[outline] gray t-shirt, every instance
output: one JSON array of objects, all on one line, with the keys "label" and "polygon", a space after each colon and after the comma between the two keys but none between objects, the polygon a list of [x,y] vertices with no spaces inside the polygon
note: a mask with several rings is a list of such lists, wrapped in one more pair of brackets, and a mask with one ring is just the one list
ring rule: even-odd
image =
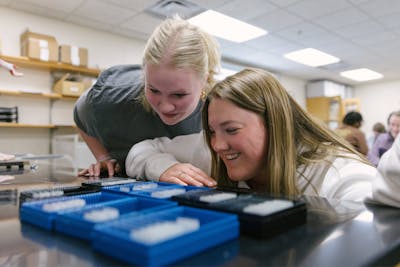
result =
[{"label": "gray t-shirt", "polygon": [[201,114],[202,102],[200,101],[194,112],[186,119],[174,125],[165,125],[156,113],[152,112],[147,112],[138,98],[144,88],[143,74],[140,65],[119,65],[110,68],[102,72],[93,87],[82,95],[78,100],[74,109],[74,119],[77,126],[87,134],[98,139],[108,151],[113,158],[117,159],[118,163],[125,169],[125,159],[131,147],[135,144],[146,139],[150,139],[163,136],[171,138],[180,135],[196,133],[201,131]]}]

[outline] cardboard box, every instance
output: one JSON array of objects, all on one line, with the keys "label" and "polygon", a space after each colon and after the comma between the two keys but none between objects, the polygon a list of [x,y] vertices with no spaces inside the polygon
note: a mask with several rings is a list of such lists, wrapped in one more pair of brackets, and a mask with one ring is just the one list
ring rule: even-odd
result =
[{"label": "cardboard box", "polygon": [[75,46],[65,45],[60,45],[59,48],[59,61],[62,63],[75,65],[76,66],[87,67],[88,61],[88,50],[85,48]]},{"label": "cardboard box", "polygon": [[71,64],[71,53],[70,46],[68,45],[60,45],[59,48],[58,53],[59,51],[59,62],[67,64]]},{"label": "cardboard box", "polygon": [[55,83],[53,87],[53,91],[61,94],[67,96],[80,96],[86,89],[85,83],[80,81],[71,81],[67,80],[70,75],[67,73],[60,79]]},{"label": "cardboard box", "polygon": [[21,48],[21,55],[29,58],[38,60],[47,61],[58,62],[58,44],[54,36],[47,35],[31,32],[27,30],[20,36]]}]

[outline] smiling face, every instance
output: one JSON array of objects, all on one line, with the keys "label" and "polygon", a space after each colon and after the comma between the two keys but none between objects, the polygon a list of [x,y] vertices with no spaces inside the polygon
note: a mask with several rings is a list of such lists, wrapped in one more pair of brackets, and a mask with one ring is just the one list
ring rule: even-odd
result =
[{"label": "smiling face", "polygon": [[388,128],[391,135],[395,138],[396,138],[400,131],[400,116],[394,115],[392,115],[389,119],[389,123]]},{"label": "smiling face", "polygon": [[211,147],[223,161],[226,167],[230,179],[234,181],[244,181],[252,179],[262,182],[266,179],[263,173],[263,168],[266,164],[267,146],[267,140],[268,136],[264,123],[263,118],[257,114],[248,110],[239,107],[227,100],[213,98],[210,103],[208,110],[208,117],[209,127],[211,134],[210,139]]},{"label": "smiling face", "polygon": [[187,69],[179,69],[173,68],[163,62],[161,65],[146,64],[145,69],[145,95],[152,108],[159,116],[164,123],[168,125],[173,125],[178,123],[188,117],[196,108],[200,99],[201,92],[205,84],[205,79],[201,79],[193,70]]}]

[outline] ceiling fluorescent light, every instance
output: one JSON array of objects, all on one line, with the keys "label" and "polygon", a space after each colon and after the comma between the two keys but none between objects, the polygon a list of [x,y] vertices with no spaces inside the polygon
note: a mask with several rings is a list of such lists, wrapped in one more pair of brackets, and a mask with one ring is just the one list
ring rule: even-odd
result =
[{"label": "ceiling fluorescent light", "polygon": [[198,15],[193,17],[188,20],[191,24],[195,25],[201,28],[207,32],[215,36],[235,42],[241,43],[261,36],[267,34],[267,31],[249,24],[233,18],[212,10],[208,10],[203,12]]},{"label": "ceiling fluorescent light", "polygon": [[300,50],[299,50],[285,54],[284,57],[285,57],[293,61],[306,65],[310,66],[315,67],[326,65],[338,62],[340,61],[340,59],[331,55],[318,50],[313,48],[308,48]]},{"label": "ceiling fluorescent light", "polygon": [[372,80],[379,79],[383,77],[383,75],[379,73],[366,68],[359,68],[361,69],[357,69],[341,72],[340,74],[341,76],[357,81],[367,81]]}]

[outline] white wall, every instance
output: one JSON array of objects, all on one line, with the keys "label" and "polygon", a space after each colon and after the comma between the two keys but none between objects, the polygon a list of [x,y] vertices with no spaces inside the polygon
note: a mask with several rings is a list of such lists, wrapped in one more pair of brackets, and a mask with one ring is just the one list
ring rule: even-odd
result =
[{"label": "white wall", "polygon": [[396,110],[400,110],[400,81],[392,81],[394,82],[378,83],[367,85],[363,85],[355,86],[355,98],[359,98],[361,103],[361,112],[363,116],[364,120],[364,124],[362,130],[369,136],[372,132],[372,127],[375,122],[380,122],[387,126],[387,117],[391,112]]},{"label": "white wall", "polygon": [[[30,31],[51,35],[55,37],[59,44],[67,44],[88,48],[88,67],[103,69],[116,64],[140,64],[145,41],[120,36],[51,19],[45,18],[11,9],[0,7],[0,31],[1,53],[8,56],[20,56],[20,35],[29,27]],[[21,123],[38,124],[48,124],[57,122],[61,124],[73,124],[72,113],[74,101],[53,101],[53,118],[50,122],[50,100],[37,98],[4,96],[0,95],[0,106],[12,107],[18,105]],[[46,129],[26,128],[0,128],[0,151],[7,153],[23,153],[27,152],[40,154],[49,153],[49,147],[50,130]],[[50,93],[53,81],[49,71],[25,68],[19,68],[25,75],[21,78],[12,77],[5,69],[0,69],[0,90],[36,90]]]},{"label": "white wall", "polygon": [[291,96],[305,109],[306,109],[306,82],[307,81],[296,78],[280,74],[278,77],[279,80],[282,84],[288,91]]},{"label": "white wall", "polygon": [[35,15],[6,8],[0,7],[0,38],[2,42],[2,48],[3,54],[14,56],[20,56],[20,36],[27,28],[31,31],[55,36],[59,44],[67,44],[85,47],[89,49],[89,56],[88,63],[89,67],[96,67],[105,68],[117,64],[124,64],[141,63],[142,53],[144,45],[143,41],[112,34],[105,32],[92,29],[47,18],[43,18]]}]

